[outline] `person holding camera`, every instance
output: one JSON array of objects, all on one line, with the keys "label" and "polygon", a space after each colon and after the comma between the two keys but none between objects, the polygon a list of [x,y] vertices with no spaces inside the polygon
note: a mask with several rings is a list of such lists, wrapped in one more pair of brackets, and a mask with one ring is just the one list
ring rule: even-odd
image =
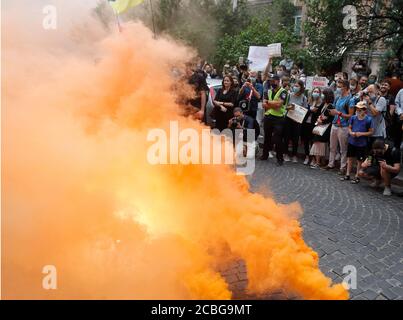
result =
[{"label": "person holding camera", "polygon": [[234,109],[237,99],[237,93],[234,89],[234,82],[232,77],[226,75],[222,82],[222,87],[218,91],[213,102],[214,106],[211,117],[215,120],[215,128],[221,131],[227,128],[228,121],[232,116],[232,110]]},{"label": "person holding camera", "polygon": [[363,170],[359,173],[362,178],[373,179],[370,187],[378,187],[383,180],[385,187],[383,196],[392,196],[391,184],[391,180],[399,174],[401,169],[401,151],[397,148],[393,148],[382,139],[378,139],[373,143],[371,154],[362,165]]},{"label": "person holding camera", "polygon": [[374,133],[370,140],[370,148],[375,140],[382,139],[386,139],[386,126],[385,115],[387,111],[387,102],[385,98],[380,94],[380,89],[378,85],[374,84],[368,86],[367,89],[362,92],[362,101],[367,103],[369,115],[372,116],[374,125]]},{"label": "person holding camera", "polygon": [[[251,117],[247,115],[245,115],[241,107],[236,107],[234,110],[234,117],[229,120],[228,127],[230,129],[234,132],[234,143],[237,142],[235,138],[236,130],[243,130],[242,137],[244,144],[244,151],[247,155],[248,159],[253,158],[257,147],[256,142],[260,134],[260,127],[257,121]],[[254,130],[254,141],[248,141],[248,130]]]},{"label": "person holding camera", "polygon": [[263,94],[263,85],[257,82],[257,72],[251,71],[248,77],[242,86],[239,92],[238,100],[240,105],[245,105],[244,111],[251,117],[256,120],[259,100],[260,101]]},{"label": "person holding camera", "polygon": [[356,106],[357,111],[355,116],[351,117],[349,124],[349,137],[348,141],[347,162],[347,171],[345,176],[341,178],[341,181],[349,181],[351,172],[353,167],[353,163],[354,159],[357,159],[357,169],[355,178],[350,182],[353,184],[357,184],[360,182],[359,173],[361,169],[362,162],[363,162],[366,156],[367,151],[368,137],[372,136],[374,131],[372,118],[366,114],[367,106],[365,102],[359,102]]}]

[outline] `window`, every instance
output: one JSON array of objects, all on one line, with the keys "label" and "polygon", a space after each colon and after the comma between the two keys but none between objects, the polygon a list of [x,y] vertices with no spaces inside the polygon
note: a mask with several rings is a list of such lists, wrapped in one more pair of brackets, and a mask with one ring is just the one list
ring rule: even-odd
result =
[{"label": "window", "polygon": [[302,20],[302,16],[298,15],[300,16],[295,16],[294,18],[295,20],[294,31],[297,36],[301,36]]}]

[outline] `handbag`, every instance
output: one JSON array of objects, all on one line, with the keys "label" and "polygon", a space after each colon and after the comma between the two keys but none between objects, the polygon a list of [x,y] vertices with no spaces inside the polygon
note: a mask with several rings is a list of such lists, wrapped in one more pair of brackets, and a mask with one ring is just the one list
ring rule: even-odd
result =
[{"label": "handbag", "polygon": [[330,123],[326,124],[320,125],[315,126],[312,132],[314,135],[323,136],[326,132],[330,125]]},{"label": "handbag", "polygon": [[[326,132],[329,127],[330,127],[331,123],[327,123],[329,124],[316,125],[313,130],[312,132],[314,135],[323,136]],[[322,111],[321,116],[327,111],[328,107],[328,106]]]}]

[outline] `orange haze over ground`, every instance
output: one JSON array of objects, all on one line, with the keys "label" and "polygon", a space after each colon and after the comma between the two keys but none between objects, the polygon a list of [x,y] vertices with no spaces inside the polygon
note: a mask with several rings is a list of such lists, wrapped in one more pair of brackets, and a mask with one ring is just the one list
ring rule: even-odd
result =
[{"label": "orange haze over ground", "polygon": [[[123,34],[95,32],[93,42],[84,38],[85,45],[57,48],[50,45],[30,46],[32,34],[26,36],[19,29],[7,29],[3,40],[2,181],[2,294],[5,299],[231,299],[231,294],[226,283],[216,268],[230,256],[243,259],[247,267],[250,293],[259,294],[281,289],[307,299],[347,299],[348,294],[341,284],[332,285],[331,280],[323,275],[318,266],[318,255],[304,243],[299,218],[301,211],[299,204],[283,205],[261,195],[250,193],[247,179],[235,175],[233,168],[223,165],[205,166],[189,165],[151,166],[146,157],[150,144],[146,138],[150,128],[169,128],[169,120],[177,120],[182,128],[203,129],[198,122],[182,116],[176,93],[172,89],[176,81],[171,72],[173,65],[182,68],[192,57],[192,51],[168,39],[154,39],[151,32],[139,22],[126,25]],[[42,285],[42,268],[53,264],[57,269],[57,290],[43,290]]]}]

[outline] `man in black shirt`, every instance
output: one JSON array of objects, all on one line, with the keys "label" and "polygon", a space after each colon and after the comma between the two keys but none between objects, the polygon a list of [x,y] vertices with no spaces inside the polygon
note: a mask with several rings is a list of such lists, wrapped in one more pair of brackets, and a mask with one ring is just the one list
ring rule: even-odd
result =
[{"label": "man in black shirt", "polygon": [[205,77],[201,74],[200,74],[192,64],[188,64],[186,70],[186,74],[188,78],[188,83],[194,88],[195,92],[195,98],[189,100],[188,103],[192,106],[198,110],[195,114],[196,118],[204,122],[205,122],[205,110],[207,101],[207,97],[209,89]]},{"label": "man in black shirt", "polygon": [[397,176],[400,172],[401,168],[401,151],[397,148],[393,148],[387,144],[385,144],[384,140],[380,139],[374,142],[372,149],[371,155],[362,165],[363,170],[360,175],[365,178],[375,179],[371,185],[371,186],[375,187],[379,186],[381,181],[383,180],[385,187],[384,196],[392,196],[391,185],[391,180]]}]

